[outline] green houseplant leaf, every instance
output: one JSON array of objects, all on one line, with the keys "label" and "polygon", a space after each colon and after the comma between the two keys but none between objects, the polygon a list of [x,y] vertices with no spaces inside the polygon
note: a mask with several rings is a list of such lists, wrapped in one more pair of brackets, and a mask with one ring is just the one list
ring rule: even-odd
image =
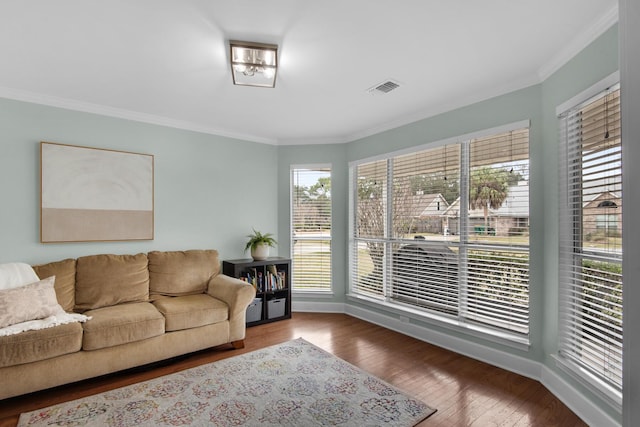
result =
[{"label": "green houseplant leaf", "polygon": [[263,244],[274,248],[277,242],[271,233],[262,233],[253,229],[253,233],[248,235],[249,240],[246,244],[245,248],[245,252],[250,249],[254,249],[257,245]]}]

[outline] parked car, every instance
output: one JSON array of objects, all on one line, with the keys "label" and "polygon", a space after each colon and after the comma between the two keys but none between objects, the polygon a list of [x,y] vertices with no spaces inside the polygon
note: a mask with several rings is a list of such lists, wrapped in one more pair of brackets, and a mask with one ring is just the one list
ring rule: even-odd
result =
[{"label": "parked car", "polygon": [[447,245],[437,242],[421,240],[418,242],[401,246],[393,255],[392,291],[391,289],[392,298],[412,304],[421,306],[425,306],[449,313],[457,313],[458,287],[458,254],[452,250]]}]

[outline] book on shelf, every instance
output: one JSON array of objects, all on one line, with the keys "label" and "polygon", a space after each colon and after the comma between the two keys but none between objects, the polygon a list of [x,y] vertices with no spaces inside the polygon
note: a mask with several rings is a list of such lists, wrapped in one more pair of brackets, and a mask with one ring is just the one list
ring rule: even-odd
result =
[{"label": "book on shelf", "polygon": [[286,288],[286,280],[285,272],[281,270],[277,270],[277,267],[274,265],[268,265],[266,268],[268,276],[267,285],[267,290],[272,291],[281,290]]},{"label": "book on shelf", "polygon": [[257,274],[257,289],[260,291],[264,291],[265,289],[265,285],[264,276],[262,271],[258,271]]},{"label": "book on shelf", "polygon": [[287,288],[286,279],[286,272],[283,270],[278,270],[276,265],[268,265],[263,268],[246,268],[240,275],[240,279],[254,286],[257,292],[271,292],[285,289]]},{"label": "book on shelf", "polygon": [[259,285],[259,276],[256,268],[251,268],[246,270],[245,270],[243,274],[241,275],[241,279],[252,285],[256,290],[257,291],[262,291],[261,287]]}]

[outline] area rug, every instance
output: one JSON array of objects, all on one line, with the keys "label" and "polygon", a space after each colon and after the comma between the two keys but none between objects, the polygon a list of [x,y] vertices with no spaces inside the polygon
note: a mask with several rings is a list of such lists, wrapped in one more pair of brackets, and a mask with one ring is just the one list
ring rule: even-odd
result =
[{"label": "area rug", "polygon": [[259,426],[413,426],[436,411],[383,381],[300,338],[288,342],[111,391],[27,413],[21,414],[18,426]]}]

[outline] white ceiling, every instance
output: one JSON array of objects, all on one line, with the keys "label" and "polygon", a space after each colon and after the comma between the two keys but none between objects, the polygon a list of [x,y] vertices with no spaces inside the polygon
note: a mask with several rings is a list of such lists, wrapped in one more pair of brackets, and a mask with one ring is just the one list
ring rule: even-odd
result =
[{"label": "white ceiling", "polygon": [[[617,21],[617,0],[130,0],[1,0],[0,5],[0,96],[273,144],[335,143],[349,141],[540,82]],[[233,39],[279,44],[280,65],[275,89],[233,86],[228,61],[228,42]],[[391,78],[402,86],[386,95],[368,95],[367,89]]]}]

